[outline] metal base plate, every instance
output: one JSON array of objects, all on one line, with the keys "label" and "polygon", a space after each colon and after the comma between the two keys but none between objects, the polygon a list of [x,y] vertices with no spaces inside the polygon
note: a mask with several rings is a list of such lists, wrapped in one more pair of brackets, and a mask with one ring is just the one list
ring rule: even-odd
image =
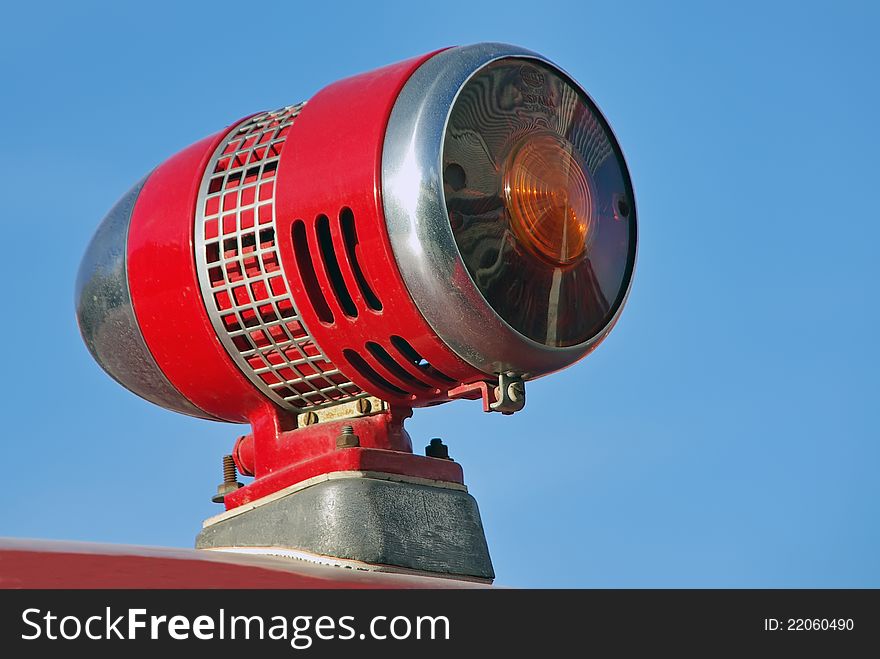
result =
[{"label": "metal base plate", "polygon": [[196,549],[275,548],[281,550],[292,550],[379,566],[394,567],[452,577],[457,576],[489,580],[495,578],[476,501],[464,490],[402,481],[398,475],[394,481],[373,477],[350,477],[325,480],[281,497],[267,497],[264,503],[258,501],[239,514],[223,515],[208,521],[196,540]]}]

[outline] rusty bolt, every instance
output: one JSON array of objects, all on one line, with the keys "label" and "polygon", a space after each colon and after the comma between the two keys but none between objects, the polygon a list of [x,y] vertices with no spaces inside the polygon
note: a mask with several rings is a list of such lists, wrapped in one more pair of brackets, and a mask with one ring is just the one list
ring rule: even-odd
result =
[{"label": "rusty bolt", "polygon": [[337,448],[341,449],[344,448],[351,448],[360,446],[359,436],[355,434],[352,426],[348,425],[342,427],[341,434],[337,436],[336,442]]},{"label": "rusty bolt", "polygon": [[212,498],[212,502],[217,503],[224,503],[225,496],[244,486],[242,483],[237,482],[237,477],[236,466],[232,455],[225,455],[223,458],[223,482],[217,488],[217,492]]},{"label": "rusty bolt", "polygon": [[363,398],[357,401],[357,408],[359,413],[363,414],[367,414],[371,412],[372,408],[372,404],[370,400]]}]

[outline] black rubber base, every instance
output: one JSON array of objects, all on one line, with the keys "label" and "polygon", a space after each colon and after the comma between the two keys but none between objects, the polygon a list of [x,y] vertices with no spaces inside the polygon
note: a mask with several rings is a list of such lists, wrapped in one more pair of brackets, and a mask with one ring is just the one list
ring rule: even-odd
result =
[{"label": "black rubber base", "polygon": [[467,492],[432,486],[371,478],[355,477],[326,480],[206,527],[197,536],[196,549],[263,547],[300,550],[323,556],[358,561],[374,565],[392,566],[450,576],[463,576],[489,580],[495,577],[476,501]]}]

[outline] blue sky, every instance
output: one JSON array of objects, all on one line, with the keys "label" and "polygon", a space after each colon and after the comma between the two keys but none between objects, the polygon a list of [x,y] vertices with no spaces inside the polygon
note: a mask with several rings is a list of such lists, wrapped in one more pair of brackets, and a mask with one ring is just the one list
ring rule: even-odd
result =
[{"label": "blue sky", "polygon": [[408,426],[417,447],[443,436],[480,505],[499,583],[517,586],[880,587],[880,502],[878,408],[878,282],[880,124],[877,120],[880,11],[875,3],[447,2],[441,3],[120,3],[21,3],[5,9],[0,28],[0,189],[5,237],[2,343],[4,350],[3,504],[0,508],[0,535],[190,547],[202,519],[218,511],[209,500],[218,480],[220,459],[243,429],[178,416],[140,400],[111,381],[89,357],[76,329],[72,299],[78,260],[101,217],[132,184],[173,152],[247,114],[306,99],[323,85],[345,76],[447,45],[495,40],[526,46],[559,63],[587,88],[613,125],[629,161],[640,214],[640,253],[632,296],[616,329],[597,352],[567,371],[529,384],[526,410],[510,418],[483,414],[477,403],[459,402],[417,412]]}]

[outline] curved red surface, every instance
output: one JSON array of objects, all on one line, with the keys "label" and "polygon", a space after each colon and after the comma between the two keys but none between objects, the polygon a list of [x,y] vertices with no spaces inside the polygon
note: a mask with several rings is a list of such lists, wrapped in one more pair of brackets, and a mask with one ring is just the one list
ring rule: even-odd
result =
[{"label": "curved red surface", "polygon": [[249,412],[264,404],[264,399],[232,362],[216,335],[202,301],[193,255],[194,215],[199,188],[207,162],[220,141],[228,132],[227,128],[190,146],[162,163],[150,176],[139,195],[131,219],[128,238],[128,277],[133,306],[147,346],[166,377],[184,396],[201,409],[219,418],[234,422],[247,422]]},{"label": "curved red surface", "polygon": [[307,588],[353,589],[376,588],[450,588],[475,587],[481,584],[449,579],[353,570],[287,558],[189,550],[41,541],[0,540],[0,588],[63,589],[144,589],[173,588],[177,589],[220,588],[300,589]]},{"label": "curved red surface", "polygon": [[[461,360],[435,335],[414,304],[399,273],[388,235],[382,206],[381,179],[382,154],[388,118],[400,91],[413,72],[436,52],[336,82],[318,92],[304,107],[288,135],[289,148],[283,153],[277,170],[276,225],[279,248],[287,279],[309,331],[332,362],[359,387],[385,400],[414,407],[447,398],[445,390],[486,376]],[[305,223],[314,272],[333,315],[333,322],[322,320],[310,301],[308,287],[299,273],[291,233],[297,219]],[[353,318],[333,293],[330,272],[322,259],[316,230],[317,218],[323,215],[330,219],[331,236],[341,275],[358,311]],[[355,257],[365,277],[383,304],[380,311],[371,308],[359,290],[354,265],[348,255],[339,227],[342,209],[352,210],[358,238]],[[424,359],[454,382],[445,382],[426,374],[399,352],[389,339],[395,334],[407,340]],[[379,344],[398,364],[390,368],[366,349],[367,341]],[[383,379],[405,393],[381,387],[363,376],[363,362]],[[429,383],[428,387],[412,388],[413,378]],[[353,352],[362,363],[356,366],[350,359]]]}]

